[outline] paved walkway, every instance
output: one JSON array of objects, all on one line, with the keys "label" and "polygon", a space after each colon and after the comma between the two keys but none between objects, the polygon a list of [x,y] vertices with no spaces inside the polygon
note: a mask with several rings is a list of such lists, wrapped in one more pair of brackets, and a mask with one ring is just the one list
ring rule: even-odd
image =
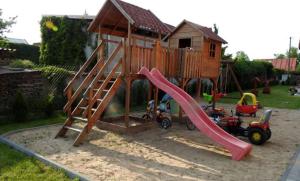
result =
[{"label": "paved walkway", "polygon": [[300,181],[300,147],[298,150],[292,159],[292,160],[288,168],[283,176],[281,180],[284,181]]}]

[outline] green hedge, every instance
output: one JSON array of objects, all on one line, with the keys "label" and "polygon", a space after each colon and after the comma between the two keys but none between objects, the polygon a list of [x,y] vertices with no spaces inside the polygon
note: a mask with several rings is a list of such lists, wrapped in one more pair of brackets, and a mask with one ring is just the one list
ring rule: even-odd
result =
[{"label": "green hedge", "polygon": [[25,44],[19,44],[11,43],[7,43],[7,47],[12,49],[16,49],[16,51],[12,54],[12,58],[15,59],[25,59],[30,60],[35,63],[38,63],[39,61],[40,52],[39,51],[39,47],[37,46]]},{"label": "green hedge", "polygon": [[[236,61],[234,64],[233,68],[235,73],[242,88],[243,89],[249,89],[253,88],[253,78],[258,77],[262,79],[268,79],[272,78],[275,74],[275,69],[274,71],[273,66],[271,63],[260,61]],[[227,91],[232,91],[236,90],[236,87],[233,81],[233,79],[229,86],[229,90]]]},{"label": "green hedge", "polygon": [[86,59],[85,56],[84,49],[88,42],[89,34],[86,30],[90,20],[80,19],[72,19],[65,17],[60,17],[51,16],[47,17],[43,17],[40,23],[42,41],[41,44],[40,64],[57,65],[77,65],[83,64]]}]

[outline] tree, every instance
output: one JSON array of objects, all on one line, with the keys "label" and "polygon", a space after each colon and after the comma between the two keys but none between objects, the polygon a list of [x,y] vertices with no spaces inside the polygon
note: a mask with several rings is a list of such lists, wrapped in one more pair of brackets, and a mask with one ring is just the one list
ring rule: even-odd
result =
[{"label": "tree", "polygon": [[280,53],[278,54],[274,54],[274,57],[277,59],[283,59],[287,57],[283,54],[281,53]]},{"label": "tree", "polygon": [[216,24],[213,24],[213,30],[214,28],[213,32],[217,34],[218,34],[218,28]]},{"label": "tree", "polygon": [[[221,53],[221,59],[224,60],[228,60],[232,59],[232,54],[225,54],[226,50],[228,47],[229,46],[224,46],[223,48],[222,46]],[[213,24],[213,32],[217,34],[218,34],[219,30],[219,29],[216,24]]]},{"label": "tree", "polygon": [[222,60],[232,60],[232,54],[225,54],[225,52],[228,47],[229,46],[224,46],[223,48],[222,46],[221,52],[221,56]]},{"label": "tree", "polygon": [[247,54],[243,51],[238,51],[236,54],[235,58],[234,59],[234,60],[239,61],[250,61],[250,60]]},{"label": "tree", "polygon": [[287,51],[286,54],[287,58],[297,58],[298,63],[300,60],[300,54],[298,50],[299,49],[295,47],[291,47],[290,51]]},{"label": "tree", "polygon": [[6,32],[8,32],[11,30],[9,29],[14,23],[15,25],[15,21],[16,17],[11,17],[7,20],[3,19],[2,16],[2,9],[0,9],[0,47],[7,47],[8,45],[7,41],[6,40],[5,38],[4,40],[4,35],[2,35]]},{"label": "tree", "polygon": [[14,23],[15,25],[15,19],[18,17],[9,17],[8,20],[3,19],[2,16],[2,9],[0,9],[0,40],[3,39],[3,34],[7,32],[10,32],[10,29],[9,29]]}]

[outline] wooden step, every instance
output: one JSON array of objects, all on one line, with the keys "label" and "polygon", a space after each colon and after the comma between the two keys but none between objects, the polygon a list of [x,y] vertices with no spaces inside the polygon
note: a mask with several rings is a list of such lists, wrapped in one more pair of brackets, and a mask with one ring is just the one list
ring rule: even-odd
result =
[{"label": "wooden step", "polygon": [[[116,81],[112,80],[108,82],[108,83],[112,84]],[[106,80],[100,80],[97,82],[102,83]]]},{"label": "wooden step", "polygon": [[78,116],[73,116],[73,119],[78,120],[85,122],[88,122],[87,118],[77,117]]},{"label": "wooden step", "polygon": [[82,132],[82,130],[80,129],[68,126],[64,126],[65,129],[66,127],[66,129],[78,132]]},{"label": "wooden step", "polygon": [[[102,99],[97,99],[97,102],[102,102],[104,100]],[[89,101],[88,100],[90,99],[86,97],[85,100]]]},{"label": "wooden step", "polygon": [[[79,107],[79,109],[84,110],[88,109],[86,108],[88,107]],[[93,112],[97,110],[94,108],[91,109]]]}]

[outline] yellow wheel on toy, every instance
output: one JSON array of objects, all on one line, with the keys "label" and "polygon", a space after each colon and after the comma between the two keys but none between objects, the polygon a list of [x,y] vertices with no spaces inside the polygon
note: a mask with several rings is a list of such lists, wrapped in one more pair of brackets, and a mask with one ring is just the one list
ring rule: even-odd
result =
[{"label": "yellow wheel on toy", "polygon": [[264,130],[260,128],[255,127],[253,128],[249,128],[248,131],[248,138],[251,143],[256,145],[260,145],[264,143],[267,139],[267,134]]},{"label": "yellow wheel on toy", "polygon": [[256,141],[260,141],[262,136],[261,135],[260,133],[257,132],[253,133],[252,138],[252,139]]}]

